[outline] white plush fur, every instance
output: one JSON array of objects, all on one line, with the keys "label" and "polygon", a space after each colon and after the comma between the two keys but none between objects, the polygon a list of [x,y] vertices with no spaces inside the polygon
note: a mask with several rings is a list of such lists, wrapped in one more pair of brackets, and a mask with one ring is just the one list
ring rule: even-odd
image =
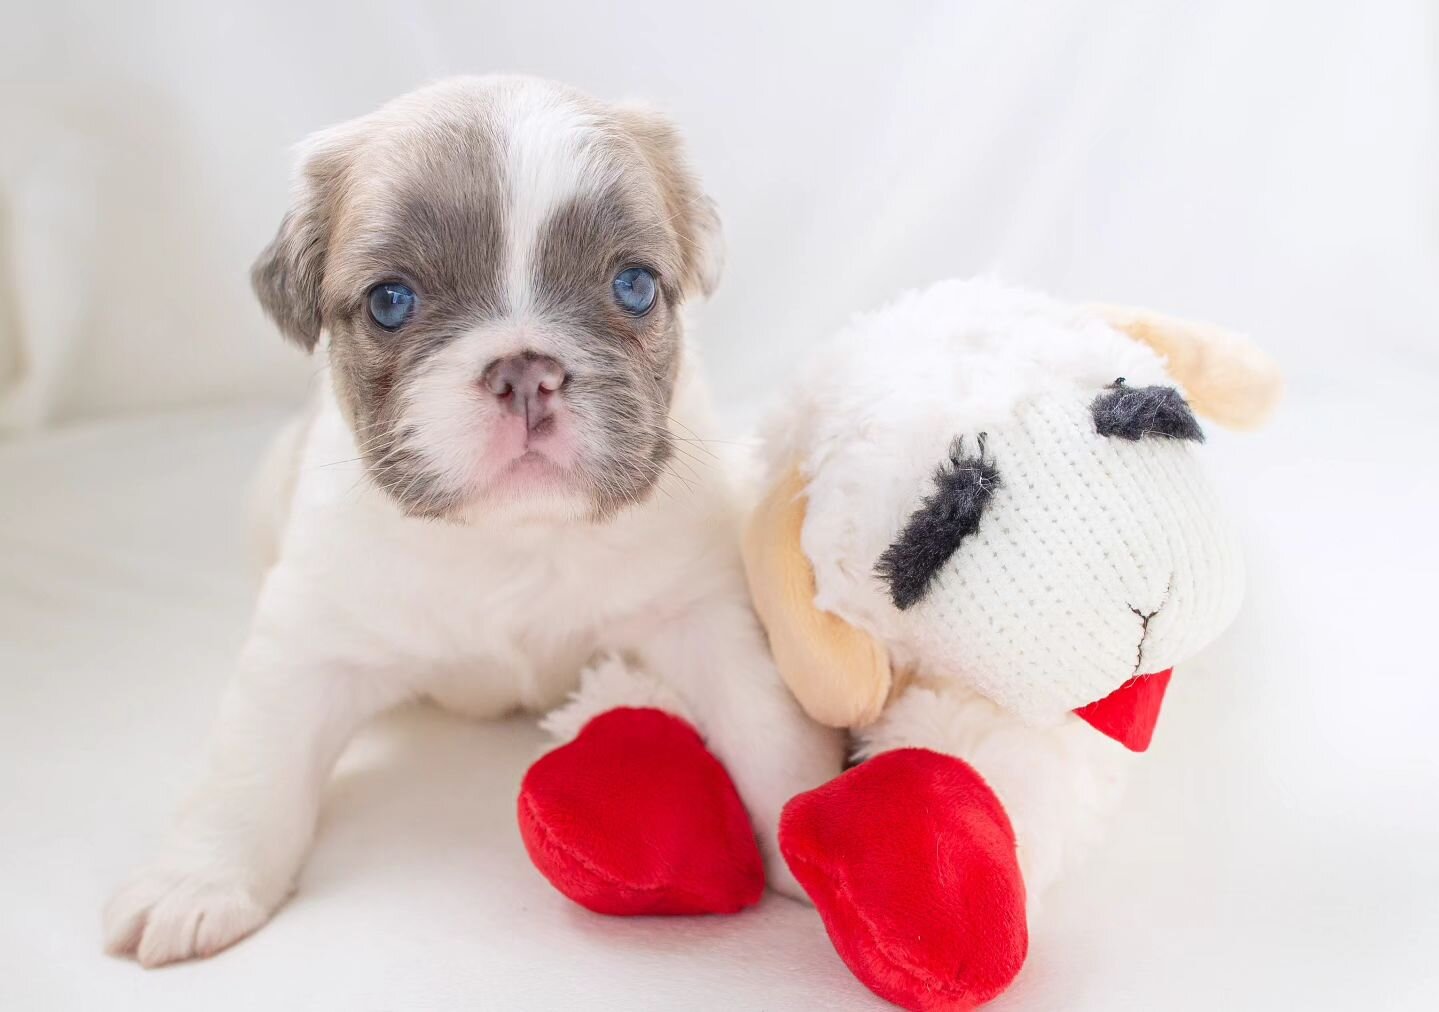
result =
[{"label": "white plush fur", "polygon": [[1076,865],[1103,836],[1108,817],[1121,799],[1128,752],[1081,721],[1071,720],[1054,727],[1034,728],[980,695],[954,686],[919,682],[908,687],[888,706],[878,721],[858,734],[857,754],[865,759],[896,748],[919,747],[962,758],[978,771],[1003,803],[1016,834],[1018,856],[1033,918],[1043,891]]},{"label": "white plush fur", "polygon": [[[862,756],[912,745],[963,757],[990,783],[1011,815],[1031,896],[1036,896],[1100,834],[1104,815],[1114,803],[1128,752],[1070,713],[1109,694],[1131,677],[1179,665],[1218,633],[1235,613],[1243,586],[1238,552],[1200,470],[1196,443],[1151,436],[1133,442],[1098,434],[1089,405],[1120,376],[1131,386],[1174,385],[1157,355],[1087,312],[987,280],[941,282],[856,321],[818,353],[769,430],[769,465],[775,478],[797,463],[808,485],[802,546],[816,573],[816,604],[874,636],[913,680],[858,739]],[[895,606],[875,564],[934,486],[934,473],[959,435],[973,454],[981,432],[1001,479],[976,532],[963,540],[923,599],[904,611]]]},{"label": "white plush fur", "polygon": [[650,708],[664,711],[692,723],[695,719],[678,694],[660,678],[635,666],[617,654],[607,654],[597,658],[580,674],[580,686],[564,704],[546,714],[539,724],[549,734],[557,745],[572,741],[591,719],[617,708]]},{"label": "white plush fur", "polygon": [[[1233,618],[1242,590],[1242,568],[1235,541],[1201,471],[1196,444],[1178,440],[1105,438],[1096,433],[1089,405],[1119,376],[1131,386],[1174,385],[1158,356],[1093,316],[1034,294],[982,280],[943,282],[857,320],[817,356],[792,402],[770,428],[776,469],[797,461],[807,481],[808,510],[802,546],[815,568],[818,606],[877,633],[906,662],[921,656],[926,674],[968,685],[1033,723],[1054,723],[1071,710],[1105,696],[1131,676],[1163,670],[1190,657]],[[927,598],[904,612],[893,607],[884,584],[871,576],[876,562],[921,501],[934,490],[933,474],[958,436],[973,453],[982,432],[1001,479],[978,534],[965,539]],[[1145,635],[1138,613],[1156,613]]]},{"label": "white plush fur", "polygon": [[[424,697],[477,718],[550,709],[576,688],[579,671],[595,656],[612,651],[626,660],[600,663],[588,683],[595,705],[575,704],[551,720],[568,734],[597,709],[647,698],[621,686],[625,672],[648,681],[653,701],[688,715],[731,775],[752,817],[774,886],[798,892],[774,845],[780,807],[792,796],[827,780],[842,768],[842,741],[806,720],[780,680],[749,604],[738,548],[739,506],[722,461],[699,442],[710,430],[701,389],[686,364],[669,414],[688,451],[649,498],[602,523],[574,519],[575,509],[537,509],[533,498],[475,509],[463,525],[408,518],[370,479],[326,375],[307,424],[290,429],[265,469],[266,556],[274,560],[261,586],[252,626],[213,733],[209,764],[158,854],[115,894],[103,915],[106,946],[151,966],[213,953],[260,926],[289,894],[311,841],[323,785],[341,750],[362,721],[402,701]],[[515,158],[534,169],[514,199],[529,227],[577,181],[546,165],[571,143],[576,118],[542,103],[544,115],[513,114],[524,125]],[[473,442],[486,419],[469,417],[465,433],[443,409],[416,419],[426,451],[455,462],[455,475],[482,454]],[[442,407],[463,408],[458,390],[477,376],[473,345],[495,335],[477,332],[450,345],[435,395]],[[528,250],[534,237],[520,230],[509,241]]]}]

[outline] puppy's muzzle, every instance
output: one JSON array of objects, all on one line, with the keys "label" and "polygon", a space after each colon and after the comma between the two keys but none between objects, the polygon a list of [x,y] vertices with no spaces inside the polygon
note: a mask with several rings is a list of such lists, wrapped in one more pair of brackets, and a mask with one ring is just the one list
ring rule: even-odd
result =
[{"label": "puppy's muzzle", "polygon": [[480,386],[498,399],[508,411],[525,419],[527,431],[533,433],[552,418],[560,392],[568,377],[563,367],[553,358],[533,352],[524,352],[498,359],[488,365],[481,375]]}]

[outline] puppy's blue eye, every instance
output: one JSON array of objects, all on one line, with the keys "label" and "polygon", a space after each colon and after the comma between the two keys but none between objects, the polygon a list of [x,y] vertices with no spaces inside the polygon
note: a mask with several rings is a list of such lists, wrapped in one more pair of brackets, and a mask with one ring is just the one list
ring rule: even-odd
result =
[{"label": "puppy's blue eye", "polygon": [[371,318],[384,329],[393,330],[397,329],[405,323],[413,313],[417,304],[417,296],[408,286],[396,283],[384,283],[376,286],[370,290],[368,298],[368,307]]},{"label": "puppy's blue eye", "polygon": [[647,268],[631,267],[620,272],[613,281],[613,289],[617,302],[624,311],[634,316],[642,316],[649,312],[655,302],[657,291],[657,284],[654,276]]}]

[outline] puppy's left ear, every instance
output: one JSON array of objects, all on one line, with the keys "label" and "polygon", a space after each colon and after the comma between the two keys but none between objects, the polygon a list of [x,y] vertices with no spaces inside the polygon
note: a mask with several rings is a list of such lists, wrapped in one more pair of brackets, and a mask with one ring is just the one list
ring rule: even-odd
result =
[{"label": "puppy's left ear", "polygon": [[322,331],[322,286],[337,194],[342,186],[360,130],[358,121],[312,135],[301,147],[291,203],[274,238],[259,255],[251,270],[251,284],[262,306],[284,336],[308,351],[313,351]]},{"label": "puppy's left ear", "polygon": [[1182,388],[1189,402],[1198,413],[1230,429],[1253,429],[1263,424],[1277,405],[1285,386],[1277,364],[1243,335],[1206,323],[1182,320],[1143,309],[1110,305],[1095,305],[1088,308],[1112,327],[1156,351],[1165,361],[1168,372]]},{"label": "puppy's left ear", "polygon": [[721,277],[724,256],[721,225],[714,202],[706,195],[689,163],[679,131],[662,113],[644,106],[624,105],[614,110],[617,119],[636,143],[658,182],[670,226],[675,230],[684,260],[683,288],[686,294],[712,295]]}]

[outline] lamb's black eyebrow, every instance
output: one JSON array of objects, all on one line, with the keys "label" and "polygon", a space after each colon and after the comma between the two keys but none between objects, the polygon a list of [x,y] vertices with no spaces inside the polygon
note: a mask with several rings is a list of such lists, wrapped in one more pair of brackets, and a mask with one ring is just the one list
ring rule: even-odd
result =
[{"label": "lamb's black eyebrow", "polygon": [[977,530],[984,510],[1000,483],[999,472],[993,460],[986,454],[985,439],[982,433],[977,441],[978,453],[966,453],[963,437],[956,439],[950,449],[948,459],[937,468],[933,480],[936,488],[911,515],[897,538],[881,556],[876,566],[876,574],[888,584],[892,601],[901,611],[909,608],[925,595],[936,576],[965,538]]},{"label": "lamb's black eyebrow", "polygon": [[1123,378],[1119,378],[1092,402],[1091,411],[1097,431],[1100,435],[1134,441],[1149,436],[1204,442],[1205,437],[1187,402],[1176,388],[1168,386],[1131,387],[1126,385]]}]

